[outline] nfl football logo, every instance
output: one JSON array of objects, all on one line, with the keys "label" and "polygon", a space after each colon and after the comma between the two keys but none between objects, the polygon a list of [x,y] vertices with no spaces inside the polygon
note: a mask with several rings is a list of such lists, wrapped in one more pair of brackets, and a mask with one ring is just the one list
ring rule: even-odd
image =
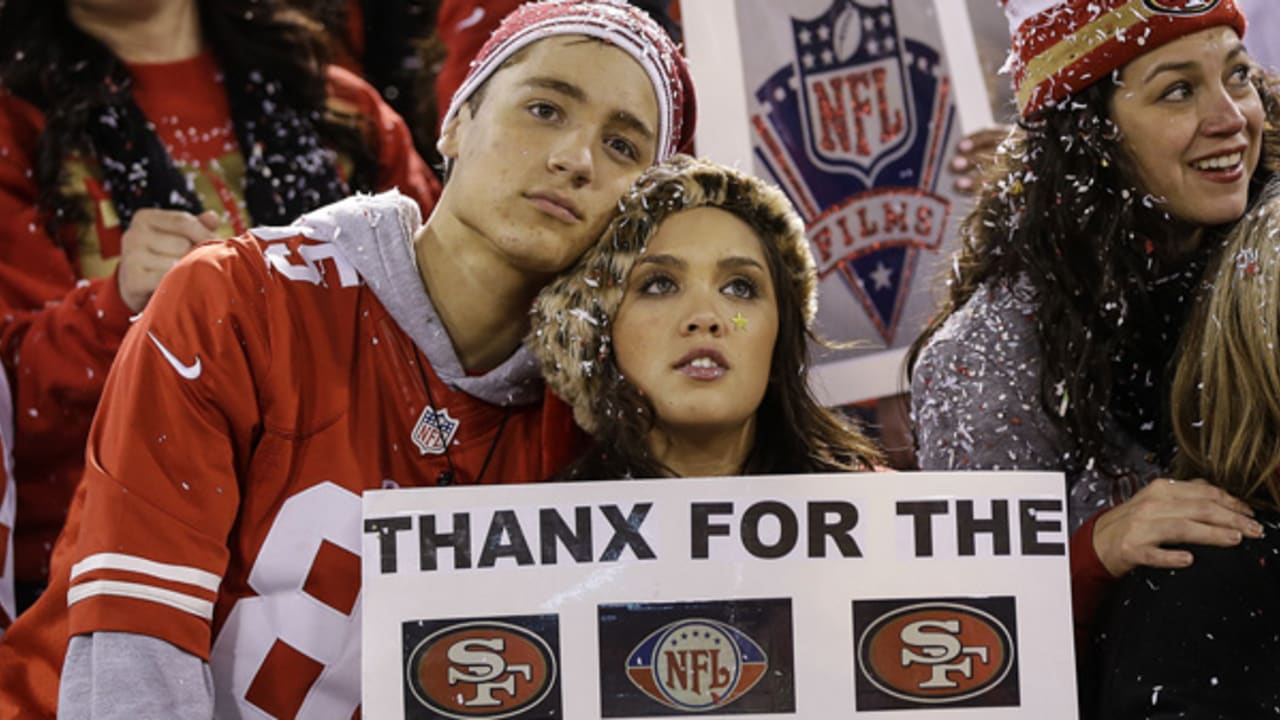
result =
[{"label": "nfl football logo", "polygon": [[437,455],[444,454],[448,446],[452,441],[459,426],[459,421],[449,416],[447,408],[436,410],[428,404],[423,410],[417,421],[411,436],[412,440],[422,455],[430,454]]},{"label": "nfl football logo", "polygon": [[865,317],[886,344],[892,346],[912,292],[917,261],[921,253],[938,254],[950,213],[950,201],[937,193],[940,170],[945,160],[955,114],[950,80],[940,50],[899,31],[898,6],[916,9],[910,0],[833,0],[817,17],[790,18],[794,49],[789,61],[756,88],[752,123],[757,160],[788,196],[804,219],[820,278],[837,277],[865,312]]},{"label": "nfl football logo", "polygon": [[789,597],[688,602],[634,603],[598,606],[600,718],[650,718],[701,714],[719,717],[764,714],[795,715],[796,701],[792,608]]},{"label": "nfl football logo", "polygon": [[648,697],[673,709],[698,711],[719,708],[731,703],[755,686],[768,669],[768,658],[759,644],[746,634],[729,624],[712,620],[699,618],[676,621],[654,631],[633,650],[627,662],[627,672],[630,680]]}]

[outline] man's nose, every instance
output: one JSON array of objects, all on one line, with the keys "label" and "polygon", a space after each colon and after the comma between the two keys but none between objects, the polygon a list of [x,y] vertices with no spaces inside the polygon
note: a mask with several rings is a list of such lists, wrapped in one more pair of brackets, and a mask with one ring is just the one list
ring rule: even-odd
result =
[{"label": "man's nose", "polygon": [[586,131],[571,131],[565,133],[553,147],[548,157],[548,169],[556,175],[568,174],[574,187],[581,187],[590,183],[593,178],[594,157],[590,140]]}]

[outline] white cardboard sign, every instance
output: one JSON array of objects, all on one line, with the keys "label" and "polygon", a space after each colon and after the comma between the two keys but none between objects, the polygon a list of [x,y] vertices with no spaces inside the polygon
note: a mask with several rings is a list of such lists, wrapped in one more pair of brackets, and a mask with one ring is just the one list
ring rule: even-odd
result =
[{"label": "white cardboard sign", "polygon": [[363,714],[375,718],[651,718],[693,714],[706,718],[1010,718],[1063,719],[1076,717],[1065,504],[1060,473],[894,473],[667,480],[376,491],[364,495]]}]

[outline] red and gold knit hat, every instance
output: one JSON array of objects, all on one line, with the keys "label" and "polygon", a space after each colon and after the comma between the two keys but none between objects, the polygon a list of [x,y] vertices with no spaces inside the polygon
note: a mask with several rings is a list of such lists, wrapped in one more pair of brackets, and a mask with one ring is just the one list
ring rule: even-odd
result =
[{"label": "red and gold knit hat", "polygon": [[1029,117],[1046,107],[1057,105],[1142,54],[1192,33],[1215,26],[1230,26],[1243,38],[1246,26],[1245,16],[1234,0],[1000,0],[1010,24],[1012,47],[1005,69],[1012,73],[1018,105],[1023,117]]},{"label": "red and gold knit hat", "polygon": [[660,25],[641,10],[622,0],[543,0],[522,5],[504,19],[477,54],[464,81],[454,94],[441,124],[442,130],[457,113],[466,99],[515,53],[534,42],[549,37],[564,35],[583,35],[607,41],[630,55],[641,65],[654,87],[659,109],[657,162],[691,147],[696,122],[696,102],[693,85],[685,60],[674,43]]}]

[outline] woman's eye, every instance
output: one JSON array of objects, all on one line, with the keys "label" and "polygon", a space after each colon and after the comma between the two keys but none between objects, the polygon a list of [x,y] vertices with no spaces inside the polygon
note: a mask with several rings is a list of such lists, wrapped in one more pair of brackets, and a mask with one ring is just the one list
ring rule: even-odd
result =
[{"label": "woman's eye", "polygon": [[1251,66],[1247,64],[1242,64],[1233,69],[1231,76],[1232,81],[1241,84],[1250,82],[1251,78]]},{"label": "woman's eye", "polygon": [[1180,82],[1168,87],[1161,96],[1161,100],[1169,100],[1178,101],[1186,99],[1190,94],[1190,88],[1186,83]]},{"label": "woman's eye", "polygon": [[758,296],[758,291],[755,283],[746,278],[735,278],[722,288],[723,293],[730,296],[745,299],[751,299]]},{"label": "woman's eye", "polygon": [[667,295],[675,292],[679,289],[676,284],[670,277],[663,275],[652,275],[642,281],[639,287],[639,293],[646,295]]}]

